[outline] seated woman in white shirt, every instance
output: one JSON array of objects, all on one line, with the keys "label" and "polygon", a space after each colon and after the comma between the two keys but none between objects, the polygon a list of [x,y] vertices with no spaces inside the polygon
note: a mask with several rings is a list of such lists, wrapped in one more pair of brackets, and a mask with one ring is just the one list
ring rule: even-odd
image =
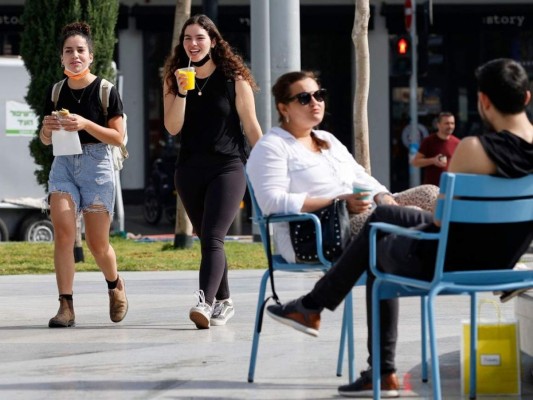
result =
[{"label": "seated woman in white shirt", "polygon": [[[325,89],[321,89],[314,74],[306,71],[287,73],[278,78],[272,90],[279,116],[280,126],[273,128],[256,143],[247,162],[247,173],[252,184],[259,205],[264,214],[312,212],[328,205],[337,198],[346,200],[348,210],[350,214],[352,235],[357,234],[376,204],[395,204],[401,206],[412,206],[431,211],[439,191],[438,187],[431,185],[423,185],[392,195],[387,188],[366,172],[362,166],[358,164],[345,146],[329,132],[315,129],[323,120],[325,108]],[[296,262],[294,250],[291,243],[288,222],[274,225],[274,238],[277,251],[287,262]],[[353,194],[353,187],[369,188],[368,192]],[[362,200],[368,196],[370,200]]]}]

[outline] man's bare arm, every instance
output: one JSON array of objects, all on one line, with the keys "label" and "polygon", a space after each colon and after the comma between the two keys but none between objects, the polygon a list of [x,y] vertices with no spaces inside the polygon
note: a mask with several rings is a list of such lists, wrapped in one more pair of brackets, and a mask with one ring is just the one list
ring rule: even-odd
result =
[{"label": "man's bare arm", "polygon": [[477,137],[467,137],[462,140],[457,147],[451,159],[448,171],[451,172],[463,173],[480,174],[490,175],[496,172],[496,167],[492,160],[488,157],[479,140]]}]

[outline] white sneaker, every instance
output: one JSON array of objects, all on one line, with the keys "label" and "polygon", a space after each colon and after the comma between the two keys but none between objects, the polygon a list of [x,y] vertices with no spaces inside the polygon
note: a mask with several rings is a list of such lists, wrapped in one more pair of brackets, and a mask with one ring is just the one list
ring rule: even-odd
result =
[{"label": "white sneaker", "polygon": [[191,308],[189,313],[189,317],[195,324],[198,329],[208,329],[210,325],[210,321],[212,313],[212,307],[205,302],[205,296],[203,290],[197,290],[194,294],[197,299],[197,305]]},{"label": "white sneaker", "polygon": [[220,301],[216,301],[214,306],[212,315],[210,320],[210,324],[214,326],[218,326],[225,325],[227,321],[233,317],[235,312],[233,303],[230,298],[225,300]]}]

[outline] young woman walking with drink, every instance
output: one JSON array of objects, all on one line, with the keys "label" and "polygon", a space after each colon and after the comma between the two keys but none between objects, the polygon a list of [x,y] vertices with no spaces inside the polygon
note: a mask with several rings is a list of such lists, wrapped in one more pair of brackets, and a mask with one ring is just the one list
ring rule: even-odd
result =
[{"label": "young woman walking with drink", "polygon": [[[213,325],[224,325],[234,314],[234,306],[230,296],[227,262],[224,249],[224,240],[242,201],[246,187],[243,165],[247,157],[246,139],[252,147],[262,135],[255,111],[253,91],[257,87],[249,69],[245,65],[241,57],[234,53],[213,22],[206,15],[196,15],[186,21],[179,36],[179,42],[165,63],[163,89],[165,127],[171,135],[181,134],[181,146],[176,165],[175,182],[176,188],[201,244],[201,258],[199,278],[199,290],[195,293],[198,303],[190,309],[189,316],[198,329],[205,329]],[[180,73],[179,69],[191,66],[195,68],[195,86],[190,85],[190,74]]]}]

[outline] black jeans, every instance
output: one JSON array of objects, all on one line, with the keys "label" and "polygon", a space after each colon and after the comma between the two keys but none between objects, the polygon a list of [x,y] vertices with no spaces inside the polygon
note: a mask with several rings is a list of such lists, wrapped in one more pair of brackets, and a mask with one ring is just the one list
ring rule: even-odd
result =
[{"label": "black jeans", "polygon": [[201,244],[201,259],[199,279],[199,288],[204,291],[206,302],[212,304],[215,298],[220,299],[226,299],[230,297],[230,293],[227,275],[228,271],[224,245],[225,237],[238,211],[245,192],[246,186],[243,163],[236,158],[224,163],[202,167],[181,165],[176,169],[175,178],[175,183],[177,190]]},{"label": "black jeans", "polygon": [[[378,206],[368,219],[359,235],[352,239],[342,255],[334,265],[315,285],[310,294],[313,300],[318,304],[333,311],[340,304],[364,272],[368,272],[366,295],[368,340],[367,345],[369,353],[368,364],[371,365],[371,359],[372,337],[371,333],[372,321],[372,306],[371,296],[374,277],[369,270],[369,235],[371,222],[385,222],[406,227],[412,227],[424,224],[432,226],[433,218],[431,213],[404,207],[394,206]],[[397,340],[399,305],[399,299],[381,300],[381,373],[395,372],[395,353]],[[410,270],[413,261],[412,256],[409,252],[403,252],[407,258],[402,260],[394,257],[384,257],[384,261],[379,254],[379,268],[389,272],[405,270],[410,271],[409,275],[413,276],[419,273],[426,275],[423,271],[423,267],[417,268],[418,272]],[[431,252],[426,251],[425,255],[431,256]],[[383,233],[380,237],[380,245],[383,239]],[[399,248],[404,250],[405,242]],[[425,264],[417,261],[417,265]]]}]

